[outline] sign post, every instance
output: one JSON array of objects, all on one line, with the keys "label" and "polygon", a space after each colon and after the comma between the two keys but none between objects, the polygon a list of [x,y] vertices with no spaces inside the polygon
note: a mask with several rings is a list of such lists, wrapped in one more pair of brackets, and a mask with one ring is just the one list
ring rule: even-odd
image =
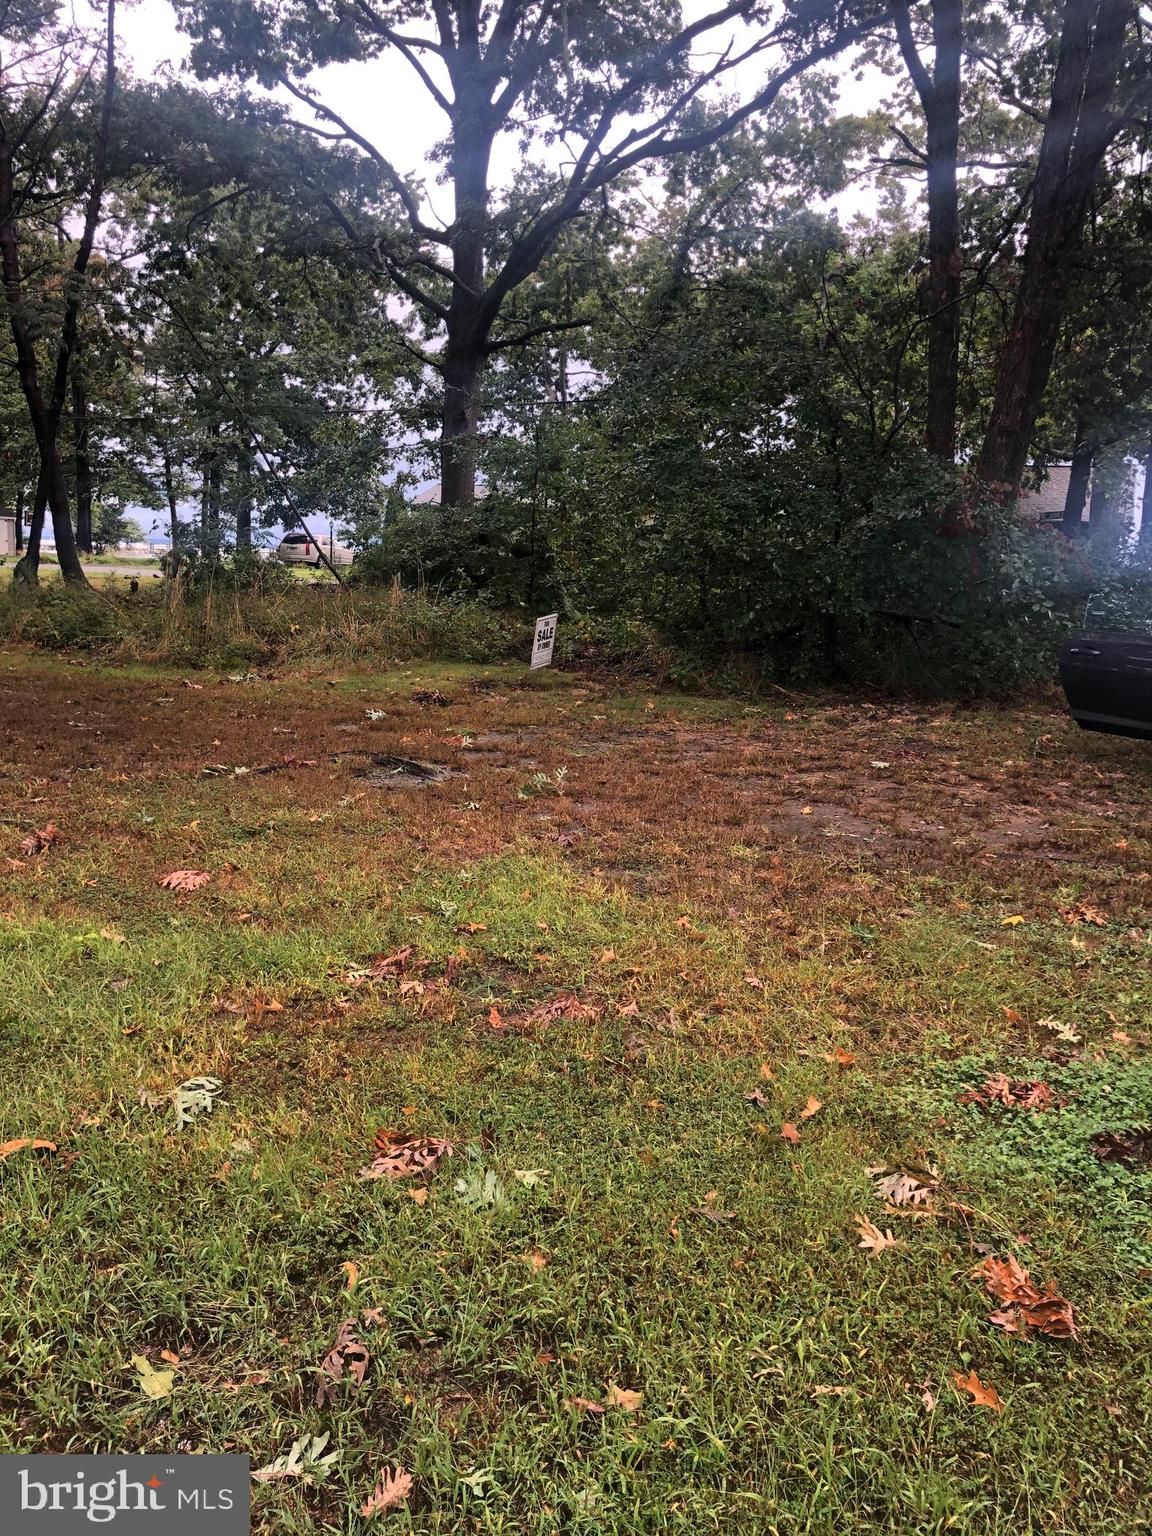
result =
[{"label": "sign post", "polygon": [[537,618],[535,625],[535,636],[531,659],[531,669],[551,665],[558,617],[557,613]]}]

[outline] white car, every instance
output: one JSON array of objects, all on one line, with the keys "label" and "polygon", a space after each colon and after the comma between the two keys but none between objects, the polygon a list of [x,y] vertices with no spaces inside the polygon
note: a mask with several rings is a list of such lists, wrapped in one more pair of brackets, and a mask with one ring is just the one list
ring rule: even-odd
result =
[{"label": "white car", "polygon": [[306,533],[294,532],[285,535],[275,551],[276,560],[286,564],[303,564],[319,568],[324,565],[323,555],[334,566],[347,566],[352,564],[355,552],[350,548],[334,541],[332,536],[315,543]]}]

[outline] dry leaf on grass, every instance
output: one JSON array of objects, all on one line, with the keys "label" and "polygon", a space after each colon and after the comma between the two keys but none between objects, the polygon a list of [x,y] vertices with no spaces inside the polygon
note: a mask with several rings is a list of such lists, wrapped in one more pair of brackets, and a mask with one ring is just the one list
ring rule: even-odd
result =
[{"label": "dry leaf on grass", "polygon": [[982,1383],[974,1370],[966,1377],[958,1372],[953,1373],[953,1380],[958,1391],[970,1394],[973,1404],[990,1408],[999,1413],[1003,1411],[1004,1404],[995,1389]]},{"label": "dry leaf on grass", "polygon": [[335,1387],[347,1374],[358,1387],[363,1382],[370,1359],[369,1353],[357,1336],[357,1319],[351,1318],[342,1323],[333,1344],[324,1357],[319,1368],[322,1379],[317,1389],[315,1400],[317,1406],[323,1407],[336,1401]]},{"label": "dry leaf on grass", "polygon": [[852,1389],[846,1385],[816,1385],[812,1391],[812,1397],[831,1396],[841,1397],[848,1394]]},{"label": "dry leaf on grass", "polygon": [[565,1406],[575,1411],[586,1412],[596,1414],[602,1414],[606,1411],[602,1404],[582,1397],[574,1396],[565,1399]]},{"label": "dry leaf on grass", "polygon": [[882,1231],[863,1215],[855,1215],[853,1219],[859,1238],[858,1246],[866,1251],[872,1256],[878,1255],[888,1249],[904,1245],[901,1240],[895,1239],[891,1231]]},{"label": "dry leaf on grass", "polygon": [[781,1138],[795,1144],[800,1142],[800,1134],[794,1123],[786,1122],[781,1125],[779,1134]]},{"label": "dry leaf on grass", "polygon": [[175,891],[192,892],[201,888],[211,880],[211,875],[207,871],[187,869],[173,871],[159,878],[158,882],[163,888]]},{"label": "dry leaf on grass", "polygon": [[823,1107],[822,1102],[812,1096],[809,1096],[805,1106],[800,1113],[800,1120],[808,1120],[817,1114]]},{"label": "dry leaf on grass", "polygon": [[912,1207],[929,1211],[932,1207],[932,1197],[936,1187],[935,1183],[901,1169],[892,1169],[884,1165],[865,1169],[873,1183],[873,1195],[894,1207]]},{"label": "dry leaf on grass", "polygon": [[856,1062],[856,1057],[854,1053],[848,1051],[840,1046],[836,1046],[832,1052],[825,1053],[824,1060],[831,1065],[836,1065],[842,1072],[854,1066]]},{"label": "dry leaf on grass", "polygon": [[59,841],[59,833],[55,823],[49,822],[45,827],[34,831],[23,838],[20,844],[21,853],[26,857],[31,857],[45,851]]},{"label": "dry leaf on grass", "polygon": [[606,1402],[608,1406],[617,1408],[626,1413],[636,1412],[642,1404],[644,1393],[611,1385],[608,1389],[606,1395]]},{"label": "dry leaf on grass", "polygon": [[431,1175],[443,1158],[453,1156],[454,1146],[446,1139],[403,1134],[381,1130],[375,1136],[376,1155],[371,1164],[359,1170],[358,1177],[362,1180],[372,1180],[380,1178],[399,1179],[421,1175]]},{"label": "dry leaf on grass", "polygon": [[346,1278],[345,1283],[345,1288],[350,1291],[355,1289],[358,1283],[360,1272],[359,1265],[354,1261],[344,1261],[340,1267]]},{"label": "dry leaf on grass", "polygon": [[414,946],[407,945],[390,955],[374,957],[369,968],[369,973],[373,979],[383,979],[407,968],[414,954]]},{"label": "dry leaf on grass", "polygon": [[384,1514],[406,1502],[413,1487],[413,1477],[401,1468],[384,1468],[381,1473],[375,1490],[361,1508],[361,1516],[368,1517],[378,1514]]},{"label": "dry leaf on grass", "polygon": [[1012,1257],[1002,1260],[991,1256],[986,1258],[974,1273],[974,1278],[982,1282],[990,1295],[1006,1305],[990,1315],[988,1321],[1006,1332],[1026,1335],[1033,1330],[1048,1337],[1060,1339],[1078,1338],[1072,1306],[1067,1300],[1051,1290],[1041,1292],[1031,1279],[1029,1272]]},{"label": "dry leaf on grass", "polygon": [[43,1150],[55,1152],[58,1144],[47,1140],[30,1138],[17,1138],[0,1144],[0,1160],[3,1160],[24,1149]]},{"label": "dry leaf on grass", "polygon": [[535,1248],[522,1256],[524,1260],[535,1273],[538,1273],[547,1266],[548,1260],[545,1256],[538,1248]]},{"label": "dry leaf on grass", "polygon": [[158,1370],[142,1355],[131,1355],[131,1362],[139,1374],[139,1384],[145,1396],[155,1400],[167,1397],[173,1389],[175,1374],[174,1370]]},{"label": "dry leaf on grass", "polygon": [[545,1024],[560,1020],[576,1021],[597,1019],[601,1013],[600,1009],[583,1003],[573,994],[563,994],[549,1002],[540,1004],[530,1010],[505,1017],[502,1021],[505,1026],[516,1028]]},{"label": "dry leaf on grass", "polygon": [[1067,1101],[1043,1081],[1012,1079],[1001,1073],[988,1076],[981,1087],[968,1089],[958,1099],[959,1104],[975,1104],[988,1109],[994,1104],[1009,1108],[1018,1108],[1038,1113],[1051,1108],[1061,1108]]}]

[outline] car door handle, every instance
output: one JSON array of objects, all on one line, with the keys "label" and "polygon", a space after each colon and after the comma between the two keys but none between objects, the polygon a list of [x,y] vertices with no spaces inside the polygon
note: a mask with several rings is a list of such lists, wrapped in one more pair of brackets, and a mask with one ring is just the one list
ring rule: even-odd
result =
[{"label": "car door handle", "polygon": [[1098,649],[1082,647],[1069,647],[1069,655],[1101,656],[1102,652]]}]

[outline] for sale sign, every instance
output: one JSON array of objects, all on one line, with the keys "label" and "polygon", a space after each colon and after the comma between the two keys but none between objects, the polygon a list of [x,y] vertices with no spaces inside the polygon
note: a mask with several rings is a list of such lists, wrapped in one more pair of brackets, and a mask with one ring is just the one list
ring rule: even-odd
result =
[{"label": "for sale sign", "polygon": [[556,613],[536,619],[535,636],[530,667],[535,668],[551,665],[558,617]]}]

